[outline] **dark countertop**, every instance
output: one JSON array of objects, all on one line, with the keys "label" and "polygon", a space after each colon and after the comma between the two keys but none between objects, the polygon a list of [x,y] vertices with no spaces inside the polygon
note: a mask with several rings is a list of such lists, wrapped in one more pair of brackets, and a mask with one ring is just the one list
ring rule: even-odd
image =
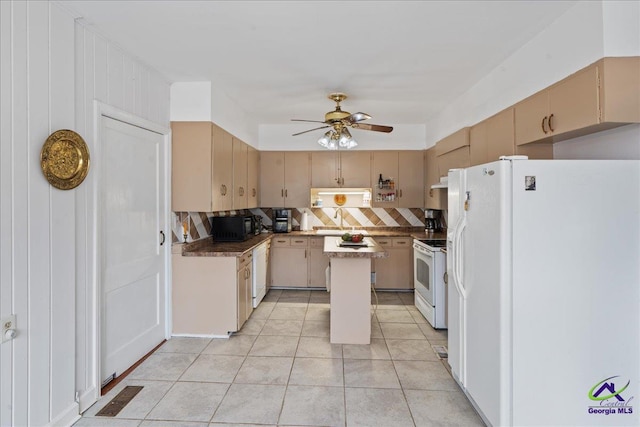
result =
[{"label": "dark countertop", "polygon": [[[205,256],[228,257],[238,257],[253,249],[263,242],[276,236],[289,237],[301,236],[310,237],[325,237],[325,234],[319,234],[314,231],[293,231],[289,233],[275,234],[271,232],[253,236],[246,241],[238,242],[213,242],[212,238],[210,237],[186,244],[180,243],[183,256]],[[416,239],[427,239],[442,240],[446,239],[446,232],[430,233],[425,233],[424,228],[416,227],[363,227],[356,230],[366,230],[369,237],[410,237]],[[174,253],[180,253],[179,248],[174,248]],[[350,228],[342,230],[349,233]],[[322,229],[336,229],[329,227],[325,227]]]}]

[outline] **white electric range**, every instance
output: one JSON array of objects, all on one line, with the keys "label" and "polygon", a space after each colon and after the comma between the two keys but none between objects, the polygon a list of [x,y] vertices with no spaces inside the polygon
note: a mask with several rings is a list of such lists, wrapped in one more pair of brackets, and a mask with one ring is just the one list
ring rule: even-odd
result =
[{"label": "white electric range", "polygon": [[446,314],[446,289],[445,285],[446,263],[446,257],[442,249],[446,247],[446,240],[426,239],[414,239],[413,247],[414,249],[414,281],[415,305],[432,326],[437,329],[447,329]]}]

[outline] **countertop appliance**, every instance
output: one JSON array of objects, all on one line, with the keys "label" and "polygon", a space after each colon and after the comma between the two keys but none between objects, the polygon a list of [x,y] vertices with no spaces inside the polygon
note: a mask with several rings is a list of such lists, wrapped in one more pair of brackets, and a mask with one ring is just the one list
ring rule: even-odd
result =
[{"label": "countertop appliance", "polygon": [[273,233],[286,233],[291,232],[292,228],[291,217],[291,209],[273,209]]},{"label": "countertop appliance", "polygon": [[268,257],[267,255],[269,242],[265,241],[252,250],[252,269],[253,273],[252,282],[252,302],[253,308],[256,308],[265,296],[266,294],[267,268]]},{"label": "countertop appliance", "polygon": [[437,329],[446,328],[446,301],[444,277],[446,270],[446,262],[445,255],[441,250],[446,244],[446,240],[420,239],[414,239],[413,247],[414,259],[414,298],[416,307],[433,327]]},{"label": "countertop appliance", "polygon": [[[516,426],[640,425],[640,309],[640,267],[640,161],[578,160],[528,160],[516,156],[482,165],[449,171],[447,253],[448,285],[448,359],[453,375],[488,425]],[[593,224],[601,223],[603,207],[608,212],[607,228],[594,230]]]},{"label": "countertop appliance", "polygon": [[425,233],[433,233],[437,232],[442,231],[442,223],[441,219],[442,215],[442,211],[438,210],[430,209],[425,209]]},{"label": "countertop appliance", "polygon": [[254,235],[255,225],[255,217],[252,215],[238,215],[236,216],[218,216],[210,217],[210,220],[212,228],[211,234],[215,242],[236,241],[243,241]]}]

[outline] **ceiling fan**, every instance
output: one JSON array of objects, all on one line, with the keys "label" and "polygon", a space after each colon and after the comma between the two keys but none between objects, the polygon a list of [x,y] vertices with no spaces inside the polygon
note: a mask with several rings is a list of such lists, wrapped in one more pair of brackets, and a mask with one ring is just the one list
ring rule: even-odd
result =
[{"label": "ceiling fan", "polygon": [[367,130],[388,133],[392,131],[394,127],[365,123],[360,123],[371,118],[368,114],[360,112],[352,114],[341,109],[340,103],[348,97],[345,93],[332,93],[327,97],[337,103],[335,110],[325,113],[325,121],[294,119],[292,121],[319,123],[325,124],[319,127],[296,133],[291,136],[295,136],[321,129],[332,128],[323,135],[318,141],[318,143],[328,149],[348,148],[354,148],[357,144],[347,128]]}]

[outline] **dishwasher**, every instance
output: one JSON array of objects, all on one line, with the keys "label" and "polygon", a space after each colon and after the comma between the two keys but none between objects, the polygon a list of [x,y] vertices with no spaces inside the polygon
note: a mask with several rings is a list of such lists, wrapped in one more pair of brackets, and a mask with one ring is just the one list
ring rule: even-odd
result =
[{"label": "dishwasher", "polygon": [[253,249],[252,264],[253,273],[252,286],[252,301],[253,309],[257,307],[264,297],[266,293],[267,267],[267,248],[268,242],[265,242]]}]

